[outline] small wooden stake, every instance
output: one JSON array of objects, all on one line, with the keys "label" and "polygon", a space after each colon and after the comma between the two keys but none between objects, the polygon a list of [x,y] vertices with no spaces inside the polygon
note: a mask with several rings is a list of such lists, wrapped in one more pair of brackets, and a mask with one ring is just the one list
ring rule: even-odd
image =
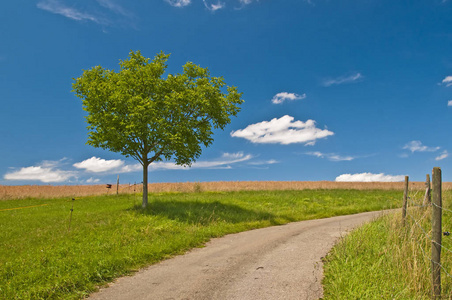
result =
[{"label": "small wooden stake", "polygon": [[74,204],[75,198],[72,198],[72,208],[70,209],[71,213],[70,214],[70,218],[69,223],[68,230],[70,233],[71,226],[72,216]]},{"label": "small wooden stake", "polygon": [[117,196],[119,192],[119,175],[117,175],[117,194],[116,192]]},{"label": "small wooden stake", "polygon": [[434,167],[432,174],[432,185],[433,189],[432,194],[432,204],[433,202],[432,211],[432,263],[432,299],[441,299],[441,269],[440,265],[441,261],[441,254],[442,232],[442,194],[441,187],[442,183],[441,174],[441,169],[438,167]]},{"label": "small wooden stake", "polygon": [[403,225],[405,225],[406,214],[407,210],[407,201],[408,195],[409,177],[407,176],[405,176],[405,181],[404,190],[403,201],[402,218]]},{"label": "small wooden stake", "polygon": [[426,179],[425,186],[426,192],[424,198],[423,205],[426,205],[431,203],[431,192],[430,179],[430,175],[428,174],[426,174]]}]

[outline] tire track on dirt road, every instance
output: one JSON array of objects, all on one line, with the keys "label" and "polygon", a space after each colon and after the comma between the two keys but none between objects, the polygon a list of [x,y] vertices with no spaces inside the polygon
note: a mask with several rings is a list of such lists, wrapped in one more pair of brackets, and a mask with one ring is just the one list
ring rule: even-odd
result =
[{"label": "tire track on dirt road", "polygon": [[271,300],[288,299],[318,299],[324,296],[321,284],[323,272],[321,259],[327,254],[338,239],[352,229],[383,214],[383,212],[368,212],[358,214],[297,222],[228,235],[224,237],[213,239],[203,248],[194,249],[187,253],[148,267],[130,276],[120,278],[98,292],[91,295],[89,299],[94,300],[106,299],[111,300],[127,299],[140,300],[168,300],[172,299],[185,300],[206,300],[221,299],[234,300],[267,299]]}]

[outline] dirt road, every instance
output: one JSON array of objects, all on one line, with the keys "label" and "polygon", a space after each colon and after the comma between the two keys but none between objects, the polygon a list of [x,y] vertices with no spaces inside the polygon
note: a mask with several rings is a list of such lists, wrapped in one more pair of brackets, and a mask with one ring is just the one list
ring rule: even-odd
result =
[{"label": "dirt road", "polygon": [[321,258],[326,255],[339,237],[359,225],[381,214],[381,212],[366,213],[316,220],[305,221],[229,235],[211,241],[203,248],[195,249],[184,255],[167,260],[140,271],[132,276],[120,278],[109,286],[92,295],[89,299],[123,299],[142,300],[147,299],[160,300],[179,299],[189,300],[238,299],[242,300],[255,299],[270,299],[274,300],[285,299],[318,299],[323,296],[321,281],[323,272]]}]

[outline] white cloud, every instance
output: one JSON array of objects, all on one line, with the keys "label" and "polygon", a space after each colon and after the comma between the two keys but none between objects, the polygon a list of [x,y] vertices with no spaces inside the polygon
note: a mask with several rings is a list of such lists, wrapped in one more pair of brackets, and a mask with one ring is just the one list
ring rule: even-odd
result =
[{"label": "white cloud", "polygon": [[36,166],[32,166],[30,167],[26,167],[19,169],[21,170],[11,172],[4,175],[4,180],[27,180],[40,181],[46,183],[62,182],[66,181],[75,176],[74,172],[58,170],[59,169],[54,169],[50,167]]},{"label": "white cloud", "polygon": [[172,6],[177,7],[184,7],[190,4],[191,4],[191,0],[164,0]]},{"label": "white cloud", "polygon": [[448,151],[446,150],[444,150],[440,155],[435,158],[436,161],[442,160],[448,157],[449,155]]},{"label": "white cloud", "polygon": [[306,94],[299,95],[294,93],[281,92],[281,93],[276,94],[271,100],[273,104],[280,104],[287,100],[288,101],[292,101],[304,99],[306,98]]},{"label": "white cloud", "polygon": [[25,167],[18,170],[7,173],[3,176],[5,180],[27,180],[40,181],[46,183],[52,183],[63,182],[69,180],[70,178],[77,177],[77,173],[73,171],[65,171],[60,169],[63,161],[67,160],[67,157],[56,161],[45,160],[35,166]]},{"label": "white cloud", "polygon": [[452,106],[452,100],[449,100],[448,102],[448,106]]},{"label": "white cloud", "polygon": [[327,129],[323,130],[315,127],[315,120],[307,120],[306,122],[298,121],[294,121],[294,117],[286,115],[278,119],[276,117],[270,121],[265,121],[258,123],[249,125],[245,128],[237,131],[232,131],[230,135],[233,137],[245,138],[253,143],[274,143],[286,145],[294,143],[303,143],[306,145],[314,145],[317,139],[326,138],[326,137],[335,134]]},{"label": "white cloud", "polygon": [[322,153],[317,151],[315,152],[309,152],[305,153],[305,154],[318,157],[321,158],[327,158],[328,160],[337,162],[340,161],[350,161],[355,159],[355,157],[349,156],[341,156],[337,154],[333,153]]},{"label": "white cloud", "polygon": [[452,76],[447,76],[442,80],[442,84],[445,85],[446,85],[446,87],[452,86]]},{"label": "white cloud", "polygon": [[362,79],[363,77],[361,73],[357,73],[350,76],[343,76],[331,79],[326,79],[322,84],[323,86],[328,87],[332,85],[337,85],[355,82],[358,80]]},{"label": "white cloud", "polygon": [[205,1],[207,0],[203,0],[203,2],[206,8],[209,10],[214,12],[215,11],[223,8],[227,5],[223,2],[218,1],[217,4],[209,4]]},{"label": "white cloud", "polygon": [[89,172],[98,173],[111,171],[116,170],[120,170],[124,165],[124,161],[120,160],[107,160],[99,158],[93,156],[93,157],[90,158],[78,163],[73,164],[73,166],[79,169],[84,169]]},{"label": "white cloud", "polygon": [[252,0],[240,0],[240,3],[244,5],[247,5],[252,3],[254,1]]},{"label": "white cloud", "polygon": [[343,174],[337,177],[336,177],[335,181],[340,182],[395,182],[404,181],[405,176],[403,175],[386,175],[383,173],[376,174],[368,173],[360,173],[356,174]]},{"label": "white cloud", "polygon": [[408,143],[403,147],[403,149],[407,149],[411,151],[412,153],[417,152],[434,152],[440,149],[440,147],[428,147],[422,144],[420,141],[416,140]]},{"label": "white cloud", "polygon": [[43,10],[45,10],[55,14],[58,14],[71,19],[78,21],[91,21],[100,24],[106,24],[107,22],[106,20],[88,13],[81,12],[75,8],[67,6],[60,2],[56,0],[45,0],[38,3],[37,7]]}]

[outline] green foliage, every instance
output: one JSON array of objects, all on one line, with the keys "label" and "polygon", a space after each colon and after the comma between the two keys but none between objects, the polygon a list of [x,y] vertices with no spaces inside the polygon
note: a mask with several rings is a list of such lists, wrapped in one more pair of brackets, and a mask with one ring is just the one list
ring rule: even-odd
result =
[{"label": "green foliage", "polygon": [[[141,209],[136,195],[103,196],[82,198],[75,201],[70,232],[68,228],[72,201],[68,199],[35,199],[0,201],[0,299],[81,299],[100,285],[145,266],[186,251],[191,248],[201,246],[211,238],[231,233],[302,220],[326,217],[394,207],[399,201],[398,191],[318,190],[301,191],[289,191],[170,193],[155,194],[147,209]],[[31,206],[40,204],[49,205],[12,210],[4,209]]]},{"label": "green foliage", "polygon": [[86,118],[89,132],[87,144],[123,154],[127,157],[132,157],[141,163],[144,169],[143,180],[145,184],[143,197],[147,197],[147,168],[151,162],[174,159],[176,164],[188,166],[202,154],[201,144],[207,147],[213,142],[213,129],[222,129],[231,122],[230,116],[236,116],[243,101],[236,87],[226,87],[226,92],[223,91],[226,85],[222,77],[211,77],[209,70],[188,62],[184,65],[182,74],[170,74],[163,78],[167,65],[168,55],[161,52],[152,60],[141,55],[140,51],[135,52],[131,51],[128,59],[120,62],[120,71],[108,70],[98,66],[84,72],[73,84],[73,91],[83,102],[83,108],[88,114]]},{"label": "green foliage", "polygon": [[[431,208],[425,209],[413,207],[408,210],[406,226],[402,226],[401,211],[378,219],[354,231],[335,246],[327,258],[324,270],[324,299],[430,299],[432,294],[431,287]],[[448,210],[443,211],[443,227],[445,231],[452,227],[450,208],[452,201],[452,191],[445,191],[443,195],[443,204]],[[442,288],[444,299],[449,299],[452,292],[452,278],[442,270]],[[452,253],[443,249],[441,259],[442,264],[449,273],[452,266]],[[448,237],[443,237],[443,246],[448,249],[452,249],[452,240]],[[411,196],[410,203],[416,202],[416,197]],[[422,195],[418,195],[418,203],[422,203]]]},{"label": "green foliage", "polygon": [[[207,68],[202,68],[190,62],[184,65],[182,74],[168,75],[166,79],[162,77],[167,67],[166,62],[170,56],[161,52],[152,60],[143,57],[139,51],[135,52],[131,51],[128,60],[120,61],[120,71],[108,70],[98,66],[83,72],[82,76],[76,79],[73,88],[74,93],[83,100],[83,107],[88,113],[87,120],[89,132],[88,144],[133,157],[143,164],[174,157],[177,164],[188,165],[201,154],[200,144],[207,146],[212,143],[212,128],[224,128],[230,121],[230,115],[235,116],[239,110],[239,106],[243,101],[236,87],[227,87],[227,95],[220,90],[226,85],[222,77],[211,77]],[[151,157],[146,156],[151,152]]]}]

